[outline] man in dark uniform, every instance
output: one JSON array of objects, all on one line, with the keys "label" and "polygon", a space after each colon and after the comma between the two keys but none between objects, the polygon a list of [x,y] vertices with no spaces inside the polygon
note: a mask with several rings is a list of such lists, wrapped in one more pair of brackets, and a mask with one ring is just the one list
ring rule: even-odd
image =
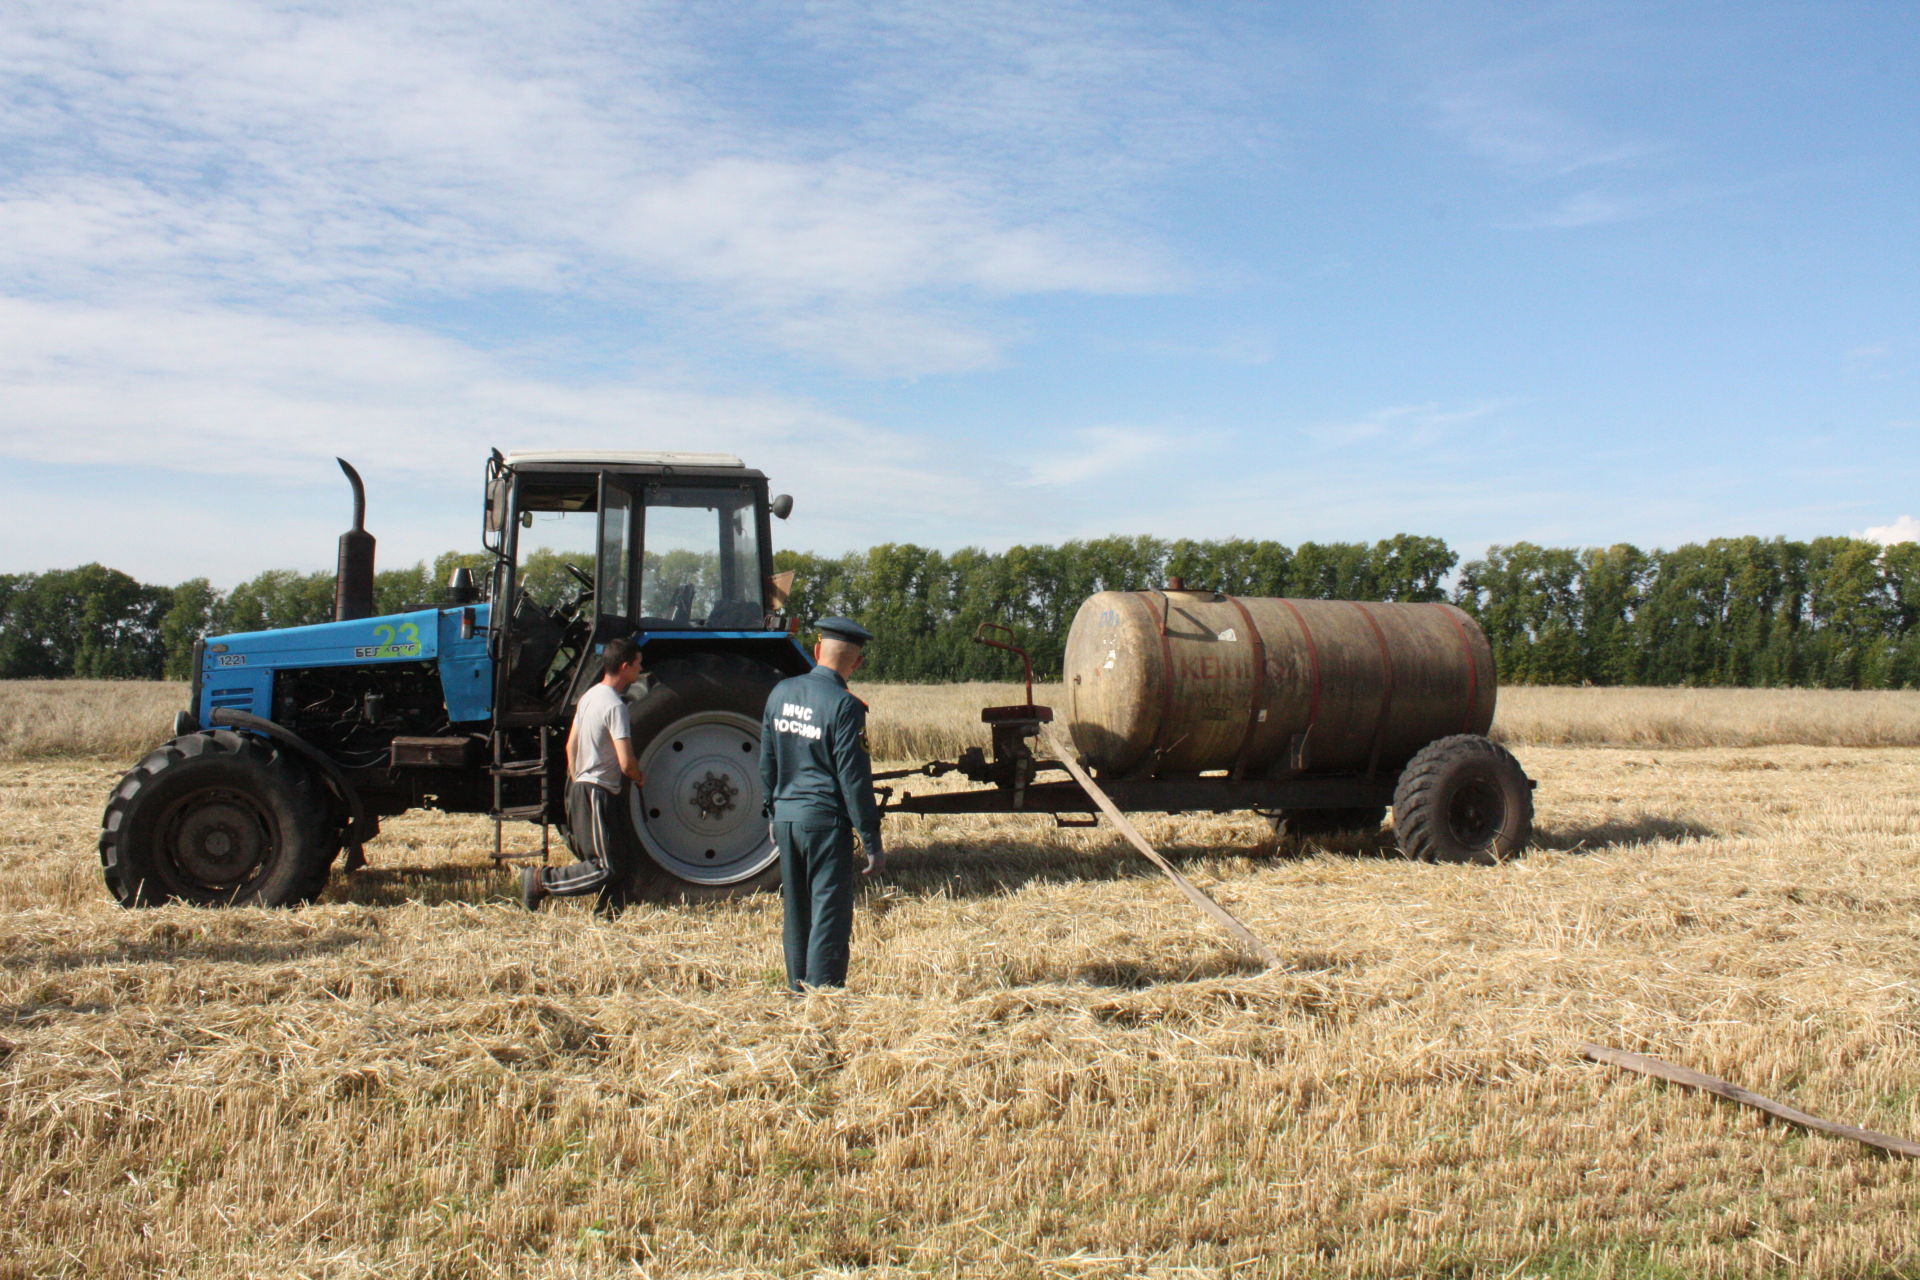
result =
[{"label": "man in dark uniform", "polygon": [[853,833],[858,830],[865,852],[865,874],[875,874],[885,863],[865,732],[866,706],[848,691],[847,679],[862,663],[870,633],[849,618],[831,617],[819,621],[814,670],[779,683],[769,694],[762,729],[761,775],[783,875],[785,961],[791,989],[844,986],[848,962],[854,886]]}]

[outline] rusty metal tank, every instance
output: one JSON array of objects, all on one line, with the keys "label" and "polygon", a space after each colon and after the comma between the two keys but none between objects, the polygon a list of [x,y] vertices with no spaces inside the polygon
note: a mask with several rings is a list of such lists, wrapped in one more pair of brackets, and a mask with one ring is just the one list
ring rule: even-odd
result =
[{"label": "rusty metal tank", "polygon": [[1424,745],[1452,733],[1486,734],[1494,715],[1496,683],[1491,647],[1475,620],[1453,605],[1237,597],[1171,587],[1165,591],[1103,592],[1086,599],[1071,625],[1064,658],[1067,720],[1075,747],[1086,762],[1109,776],[1173,776],[1225,771],[1236,777],[1277,778],[1299,773],[1395,772]]}]

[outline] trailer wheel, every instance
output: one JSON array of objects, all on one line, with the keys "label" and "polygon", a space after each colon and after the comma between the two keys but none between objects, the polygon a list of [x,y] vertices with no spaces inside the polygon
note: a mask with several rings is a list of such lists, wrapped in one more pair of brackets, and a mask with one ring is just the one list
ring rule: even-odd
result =
[{"label": "trailer wheel", "polygon": [[1276,834],[1298,838],[1344,835],[1371,835],[1377,833],[1385,822],[1386,812],[1385,806],[1324,809],[1303,809],[1281,810],[1275,817]]},{"label": "trailer wheel", "polygon": [[154,906],[173,901],[205,905],[287,906],[312,900],[323,888],[340,843],[320,791],[309,771],[266,739],[225,729],[178,737],[145,757],[116,787],[104,812],[99,847],[107,885],[123,907]]},{"label": "trailer wheel", "polygon": [[760,779],[761,723],[768,692],[783,677],[771,667],[732,655],[704,655],[670,661],[643,677],[647,687],[628,707],[632,739],[646,782],[627,791],[636,842],[647,858],[628,890],[647,897],[716,898],[738,896],[778,886],[780,878],[779,858],[763,810],[764,796]]},{"label": "trailer wheel", "polygon": [[1400,848],[1407,856],[1425,861],[1491,864],[1516,854],[1530,839],[1532,818],[1532,784],[1513,755],[1487,738],[1474,735],[1456,735],[1437,740],[1421,750],[1403,770],[1394,793],[1394,826]]}]

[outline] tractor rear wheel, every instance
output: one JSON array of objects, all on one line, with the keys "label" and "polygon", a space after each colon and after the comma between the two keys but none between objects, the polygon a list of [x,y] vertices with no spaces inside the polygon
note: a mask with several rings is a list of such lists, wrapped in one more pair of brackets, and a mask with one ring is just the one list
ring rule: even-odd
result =
[{"label": "tractor rear wheel", "polygon": [[703,655],[667,662],[643,677],[645,688],[628,706],[632,741],[646,782],[626,791],[636,842],[646,859],[628,890],[642,897],[729,898],[776,887],[780,879],[779,859],[763,809],[765,798],[760,778],[761,724],[768,693],[783,676],[768,666],[732,655]]},{"label": "tractor rear wheel", "polygon": [[324,886],[341,841],[310,771],[265,739],[224,729],[182,736],[157,749],[126,774],[111,795],[103,817],[99,848],[107,886],[124,907],[154,906],[173,901],[205,905],[287,906],[312,900]]},{"label": "tractor rear wheel", "polygon": [[1532,784],[1513,755],[1489,739],[1474,735],[1454,735],[1434,741],[1417,753],[1402,772],[1394,794],[1394,829],[1400,848],[1407,856],[1425,861],[1491,864],[1504,860],[1523,849],[1532,834]]}]

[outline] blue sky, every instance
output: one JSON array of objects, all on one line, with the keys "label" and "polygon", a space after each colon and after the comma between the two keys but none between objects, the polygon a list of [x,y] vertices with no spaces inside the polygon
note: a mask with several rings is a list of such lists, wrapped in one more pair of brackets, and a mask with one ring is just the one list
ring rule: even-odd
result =
[{"label": "blue sky", "polygon": [[718,449],[742,454],[798,500],[782,544],[829,552],[887,541],[994,547],[1114,533],[1336,540],[1432,533],[1470,555],[1498,542],[1662,545],[1725,534],[1920,536],[1920,22],[1905,4],[1048,4],[981,2],[246,4],[221,0],[15,1],[0,33],[0,572],[104,561],[155,582],[327,566],[349,506],[333,455],[360,465],[384,564],[477,544],[481,464],[490,446]]}]

